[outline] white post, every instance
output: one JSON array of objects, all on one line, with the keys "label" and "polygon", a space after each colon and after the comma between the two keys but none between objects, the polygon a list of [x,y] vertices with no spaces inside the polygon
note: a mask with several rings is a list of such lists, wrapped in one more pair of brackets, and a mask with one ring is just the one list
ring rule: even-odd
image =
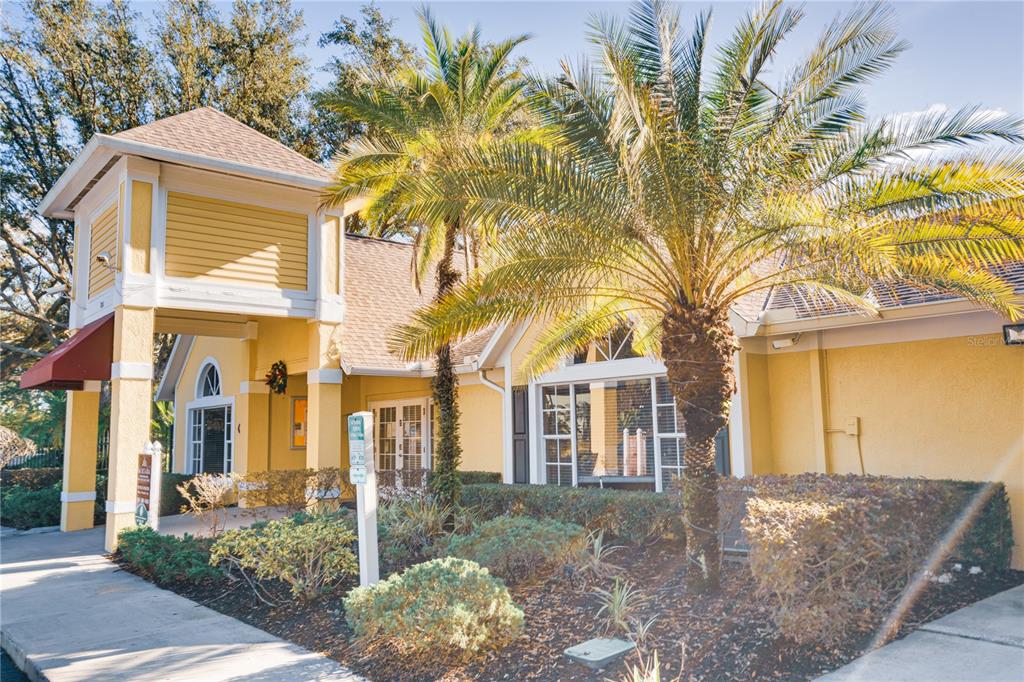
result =
[{"label": "white post", "polygon": [[160,515],[160,508],[162,488],[162,474],[163,462],[162,445],[158,442],[154,441],[152,444],[152,461],[150,513],[150,524],[154,531],[159,531]]},{"label": "white post", "polygon": [[361,586],[369,586],[379,581],[379,555],[377,531],[377,512],[378,498],[374,463],[373,440],[373,416],[371,412],[365,411],[349,415],[348,422],[350,478],[356,489],[358,548]]}]

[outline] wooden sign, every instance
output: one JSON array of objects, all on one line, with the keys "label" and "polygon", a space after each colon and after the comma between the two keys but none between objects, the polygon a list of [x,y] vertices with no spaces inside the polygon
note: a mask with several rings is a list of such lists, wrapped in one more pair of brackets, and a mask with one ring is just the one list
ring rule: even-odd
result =
[{"label": "wooden sign", "polygon": [[153,473],[153,456],[151,451],[139,454],[136,496],[136,524],[140,526],[148,525],[151,512],[151,508]]}]

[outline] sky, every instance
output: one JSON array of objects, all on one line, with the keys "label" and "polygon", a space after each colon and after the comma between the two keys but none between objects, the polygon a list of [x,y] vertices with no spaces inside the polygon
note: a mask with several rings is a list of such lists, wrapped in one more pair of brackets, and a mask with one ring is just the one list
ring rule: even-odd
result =
[{"label": "sky", "polygon": [[[971,104],[1024,114],[1024,1],[978,2],[964,0],[952,2],[894,2],[900,36],[912,45],[887,74],[866,89],[868,114],[873,117],[897,112],[922,111],[939,105],[952,109]],[[628,2],[519,2],[478,0],[471,2],[433,2],[429,5],[439,20],[457,34],[478,23],[486,39],[494,40],[526,32],[534,37],[521,48],[536,69],[544,73],[556,72],[563,57],[574,58],[591,50],[586,35],[586,20],[594,13],[626,14]],[[853,8],[853,3],[806,2],[806,17],[780,51],[773,74],[778,78],[806,52],[818,35],[837,13]],[[711,45],[724,41],[737,21],[752,5],[747,2],[681,2],[682,26],[689,27],[698,10],[712,8]],[[295,4],[303,10],[309,33],[325,31],[339,14],[356,16],[361,2],[312,2]],[[396,18],[395,32],[410,43],[420,44],[419,29],[415,13],[418,2],[377,2],[385,15]],[[330,51],[318,48],[312,35],[306,51],[314,63],[323,63]]]},{"label": "sky", "polygon": [[[869,117],[943,107],[953,109],[972,104],[1024,115],[1024,0],[978,1],[894,2],[899,34],[912,45],[889,72],[865,90]],[[591,51],[586,35],[586,20],[595,13],[626,14],[628,2],[542,1],[473,0],[429,3],[437,18],[457,34],[478,23],[485,39],[494,40],[527,32],[533,37],[520,49],[539,73],[555,73],[564,57],[574,58]],[[330,48],[318,48],[317,39],[341,15],[357,17],[362,2],[294,2],[303,13],[306,26],[306,52],[317,83],[327,78],[320,68],[331,55]],[[821,30],[840,12],[852,8],[852,3],[812,0],[806,3],[806,17],[778,54],[771,77],[778,78],[807,51]],[[684,26],[689,27],[698,10],[712,8],[711,46],[722,42],[751,3],[737,2],[680,2]],[[395,19],[396,34],[416,46],[421,43],[416,11],[420,3],[377,0],[384,14]],[[136,0],[131,4],[145,17],[151,17],[158,4]],[[17,5],[7,1],[5,10],[18,14]]]}]

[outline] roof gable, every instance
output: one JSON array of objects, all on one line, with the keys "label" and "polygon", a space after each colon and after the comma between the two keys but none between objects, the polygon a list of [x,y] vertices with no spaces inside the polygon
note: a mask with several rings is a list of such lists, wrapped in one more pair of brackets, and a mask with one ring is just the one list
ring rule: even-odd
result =
[{"label": "roof gable", "polygon": [[203,107],[155,121],[151,123],[117,133],[113,137],[142,143],[170,150],[238,163],[275,171],[305,176],[321,180],[329,180],[331,175],[325,168],[285,145],[211,107]]}]

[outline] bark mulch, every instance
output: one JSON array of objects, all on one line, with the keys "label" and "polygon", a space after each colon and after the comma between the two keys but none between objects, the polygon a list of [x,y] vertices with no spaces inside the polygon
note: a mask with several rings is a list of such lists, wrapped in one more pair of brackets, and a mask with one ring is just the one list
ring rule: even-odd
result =
[{"label": "bark mulch", "polygon": [[[608,634],[597,613],[600,607],[595,587],[611,588],[612,579],[596,580],[567,572],[538,583],[510,588],[514,600],[526,614],[524,634],[512,645],[467,664],[439,659],[413,660],[380,648],[370,649],[352,642],[339,597],[304,605],[290,600],[286,590],[272,584],[267,590],[281,601],[281,606],[270,606],[256,598],[245,581],[163,585],[181,595],[312,650],[322,652],[375,681],[466,680],[619,680],[638,659],[636,655],[602,671],[594,671],[567,660],[562,651],[591,638]],[[753,582],[745,563],[724,562],[722,591],[712,596],[690,594],[684,589],[681,548],[668,542],[649,547],[622,549],[609,558],[647,599],[637,613],[642,622],[654,619],[644,649],[659,652],[663,680],[739,680],[762,679],[807,680],[839,667],[862,654],[874,633],[854,635],[840,647],[800,646],[775,635],[766,603],[755,598]],[[929,584],[898,630],[900,638],[929,621],[1024,582],[1024,571],[1010,571],[972,576],[962,570],[950,584]]]}]

